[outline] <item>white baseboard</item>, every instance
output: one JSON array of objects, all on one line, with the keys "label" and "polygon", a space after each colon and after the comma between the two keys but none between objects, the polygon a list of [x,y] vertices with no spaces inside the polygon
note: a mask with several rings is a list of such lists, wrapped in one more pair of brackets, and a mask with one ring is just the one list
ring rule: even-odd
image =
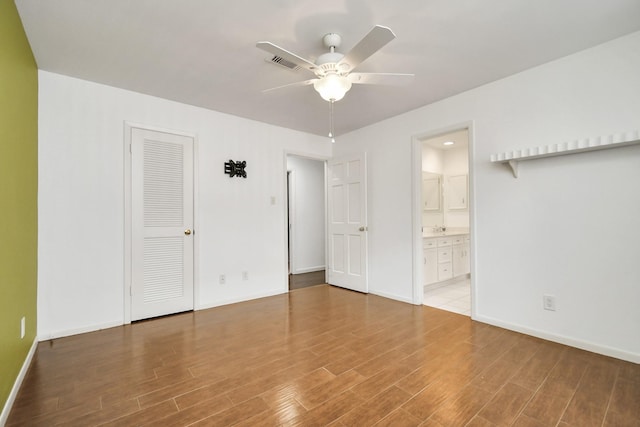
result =
[{"label": "white baseboard", "polygon": [[79,334],[97,331],[114,327],[121,326],[124,324],[123,321],[115,321],[106,323],[90,325],[79,328],[57,331],[46,333],[39,334],[40,338],[40,341],[47,341],[45,340],[60,338]]},{"label": "white baseboard", "polygon": [[382,292],[374,291],[369,291],[370,294],[394,300],[415,305],[413,299],[411,298],[407,298],[392,294],[390,294]]},{"label": "white baseboard", "polygon": [[31,347],[24,361],[21,369],[16,379],[2,411],[0,415],[0,426],[4,426],[8,420],[9,414],[14,403],[20,388],[30,366],[38,344],[38,338],[35,337]]},{"label": "white baseboard", "polygon": [[318,266],[303,268],[299,268],[294,271],[291,272],[291,274],[301,274],[313,272],[322,271],[326,268],[323,264],[322,266]]},{"label": "white baseboard", "polygon": [[628,352],[623,350],[602,345],[561,335],[538,330],[530,328],[520,325],[506,322],[486,316],[476,315],[471,319],[478,321],[539,338],[558,343],[607,356],[635,363],[640,365],[640,354]]}]

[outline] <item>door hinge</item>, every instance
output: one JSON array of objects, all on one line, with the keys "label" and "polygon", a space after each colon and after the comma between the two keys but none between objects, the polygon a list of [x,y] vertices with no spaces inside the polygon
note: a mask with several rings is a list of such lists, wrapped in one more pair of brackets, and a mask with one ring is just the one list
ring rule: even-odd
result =
[{"label": "door hinge", "polygon": [[132,145],[130,142],[129,146],[129,150],[131,154],[132,152]]},{"label": "door hinge", "polygon": [[130,291],[130,296],[133,296],[133,293],[131,285],[129,289]]}]

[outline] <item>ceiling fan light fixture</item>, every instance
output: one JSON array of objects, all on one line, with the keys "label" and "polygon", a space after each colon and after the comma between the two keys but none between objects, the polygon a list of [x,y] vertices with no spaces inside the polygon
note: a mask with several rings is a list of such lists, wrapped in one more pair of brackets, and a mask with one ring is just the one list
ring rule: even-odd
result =
[{"label": "ceiling fan light fixture", "polygon": [[315,81],[314,84],[314,88],[324,100],[331,102],[341,100],[350,89],[352,84],[347,78],[336,74],[329,74],[324,77]]}]

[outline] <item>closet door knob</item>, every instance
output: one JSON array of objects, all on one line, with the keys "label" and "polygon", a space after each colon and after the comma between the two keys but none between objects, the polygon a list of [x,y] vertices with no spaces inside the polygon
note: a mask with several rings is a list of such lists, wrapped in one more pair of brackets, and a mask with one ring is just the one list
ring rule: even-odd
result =
[{"label": "closet door knob", "polygon": [[190,229],[186,229],[184,232],[185,235],[189,235],[191,234],[191,230]]}]

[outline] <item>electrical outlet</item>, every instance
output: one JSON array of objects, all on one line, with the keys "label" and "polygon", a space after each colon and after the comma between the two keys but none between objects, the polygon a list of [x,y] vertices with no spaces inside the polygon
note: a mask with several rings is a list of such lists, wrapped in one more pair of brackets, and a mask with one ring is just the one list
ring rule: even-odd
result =
[{"label": "electrical outlet", "polygon": [[26,332],[26,320],[24,316],[21,319],[21,338],[22,340],[25,336]]},{"label": "electrical outlet", "polygon": [[543,295],[543,308],[546,310],[552,311],[556,311],[556,303],[555,296],[549,295]]},{"label": "electrical outlet", "polygon": [[243,281],[247,281],[248,279],[248,271],[243,271],[242,274],[242,279]]},{"label": "electrical outlet", "polygon": [[226,276],[223,274],[222,273],[219,277],[219,284],[225,284],[226,282]]}]

